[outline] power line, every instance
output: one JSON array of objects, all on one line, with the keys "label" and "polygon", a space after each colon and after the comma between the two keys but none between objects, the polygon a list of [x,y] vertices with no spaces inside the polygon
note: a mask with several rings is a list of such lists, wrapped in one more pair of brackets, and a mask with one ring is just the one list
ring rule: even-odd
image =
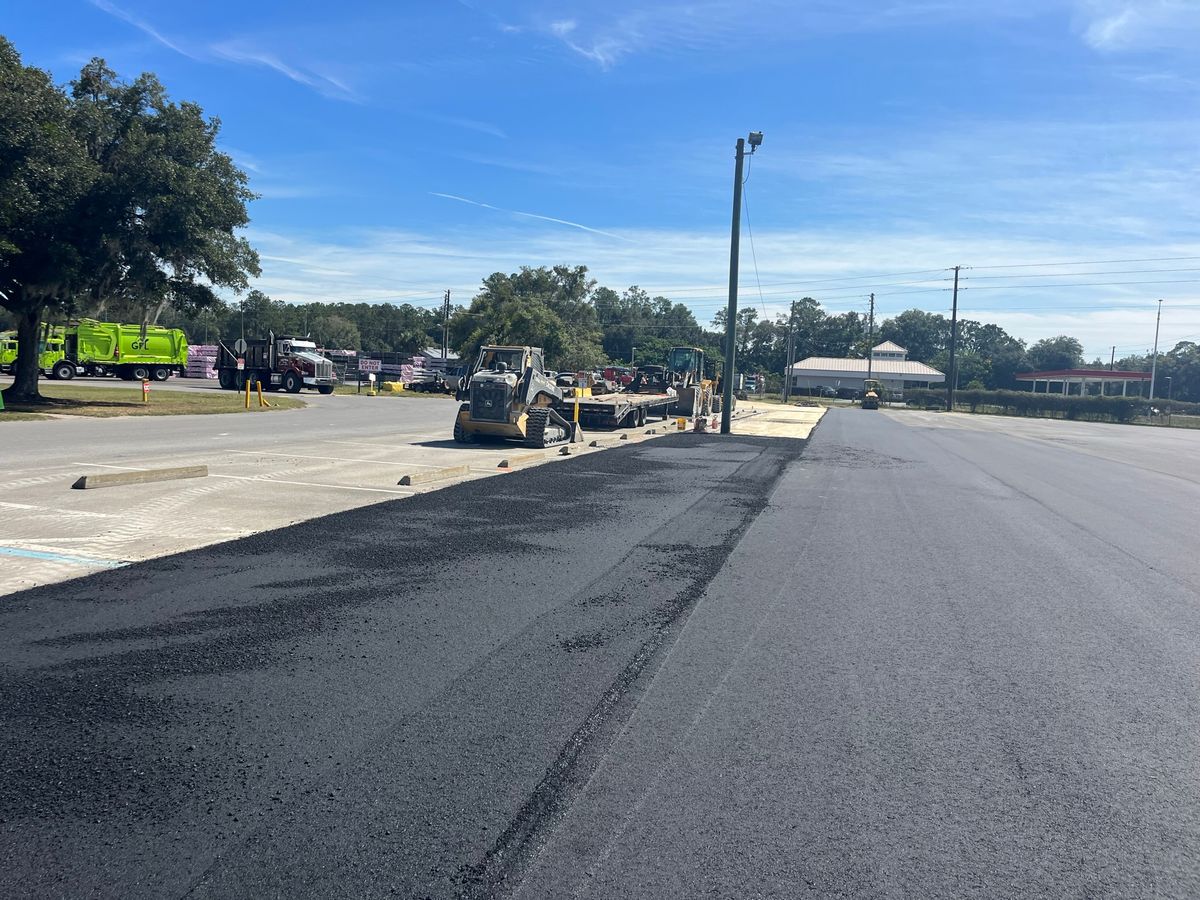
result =
[{"label": "power line", "polygon": [[[766,282],[762,285],[769,287],[794,286],[802,287],[833,282],[860,280],[867,280],[923,274],[947,272],[947,267],[933,269],[912,270],[899,272],[841,276],[835,277],[796,281]],[[701,287],[665,288],[659,287],[653,289],[661,294],[680,294],[698,291],[710,291],[722,289],[720,285]]]},{"label": "power line", "polygon": [[974,269],[1027,268],[1081,265],[1103,265],[1127,263],[1175,261],[1181,261],[1200,260],[1200,256],[1180,256],[1176,257],[1168,257],[1129,259],[1094,260],[1070,262],[1002,264],[978,266],[973,266]]},{"label": "power line", "polygon": [[994,275],[977,275],[974,279],[986,279],[990,280],[1005,279],[1060,277],[1078,277],[1098,275],[1147,274],[1189,272],[1200,272],[1200,267],[1189,267],[1187,268],[1150,269],[1126,270],[1115,270],[1096,272],[1041,273],[1034,275],[1016,274]]},{"label": "power line", "polygon": [[[742,201],[745,214],[747,227],[751,248],[756,281],[758,285],[759,301],[759,309],[765,320],[766,314],[761,281],[759,277],[753,233],[748,205],[748,193],[743,189]],[[749,165],[743,185],[749,180]],[[753,157],[751,154],[751,162]]]},{"label": "power line", "polygon": [[1022,290],[1036,288],[1085,287],[1118,286],[1175,284],[1200,284],[1200,279],[1178,279],[1176,280],[1130,281],[1112,282],[1090,282],[1013,285],[980,285],[969,289],[972,290]]},{"label": "power line", "polygon": [[[1070,305],[1055,304],[1046,304],[1019,306],[971,306],[962,308],[975,312],[995,312],[1051,310],[1060,312],[1087,311],[1130,310],[1145,311],[1148,307],[1144,304]],[[1195,309],[1200,308],[1200,303],[1173,303],[1171,308]]]}]

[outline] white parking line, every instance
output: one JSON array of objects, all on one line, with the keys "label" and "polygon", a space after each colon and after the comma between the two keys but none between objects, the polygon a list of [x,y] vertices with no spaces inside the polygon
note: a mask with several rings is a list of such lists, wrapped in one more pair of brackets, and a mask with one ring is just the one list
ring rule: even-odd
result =
[{"label": "white parking line", "polygon": [[[321,443],[325,443],[341,445],[367,447],[377,449],[389,449],[398,445],[392,445],[377,443],[356,442],[348,441],[322,440]],[[404,446],[403,443],[398,446]]]},{"label": "white parking line", "polygon": [[370,460],[321,456],[310,456],[291,453],[283,453],[267,451],[253,451],[229,450],[225,452],[249,455],[263,455],[288,458],[368,464],[410,467],[442,468],[443,466],[428,464],[413,463],[405,461]]},{"label": "white parking line", "polygon": [[411,496],[417,492],[408,491],[340,485],[292,481],[276,479],[265,476],[243,476],[216,474],[210,473],[209,478],[223,478],[271,484],[318,487],[340,490],[375,492],[404,496]]},{"label": "white parking line", "polygon": [[45,512],[60,516],[94,518],[122,518],[122,516],[106,513],[67,509],[8,502],[0,502],[0,508],[30,510]]}]

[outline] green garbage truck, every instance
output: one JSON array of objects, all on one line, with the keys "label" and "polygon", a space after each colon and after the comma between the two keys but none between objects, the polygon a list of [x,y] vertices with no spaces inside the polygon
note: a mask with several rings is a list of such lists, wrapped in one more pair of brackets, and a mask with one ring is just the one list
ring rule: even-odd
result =
[{"label": "green garbage truck", "polygon": [[165,381],[173,373],[182,373],[187,366],[188,343],[184,331],[153,326],[111,323],[84,319],[65,328],[63,357],[47,368],[52,378],[68,380],[79,374],[94,376],[115,376],[127,380],[144,380]]},{"label": "green garbage truck", "polygon": [[[60,326],[44,325],[41,330],[39,362],[39,368],[45,372],[51,372],[56,364],[63,360],[65,356],[64,346],[65,342],[64,329]],[[0,372],[12,373],[15,369],[18,351],[18,340],[16,331],[0,332]]]}]

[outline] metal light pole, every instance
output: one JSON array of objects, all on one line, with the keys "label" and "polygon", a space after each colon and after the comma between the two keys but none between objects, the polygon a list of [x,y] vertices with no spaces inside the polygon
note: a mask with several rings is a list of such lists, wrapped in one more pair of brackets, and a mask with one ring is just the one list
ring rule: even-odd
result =
[{"label": "metal light pole", "polygon": [[[730,429],[735,363],[735,351],[739,254],[740,248],[740,213],[742,202],[743,170],[746,139],[738,138],[736,145],[730,259],[729,290],[728,296],[721,424],[720,433],[729,435]],[[762,132],[751,132],[748,139],[753,153],[762,142]]]},{"label": "metal light pole", "polygon": [[635,359],[636,350],[636,346],[631,346],[631,358],[630,367],[633,368]]}]

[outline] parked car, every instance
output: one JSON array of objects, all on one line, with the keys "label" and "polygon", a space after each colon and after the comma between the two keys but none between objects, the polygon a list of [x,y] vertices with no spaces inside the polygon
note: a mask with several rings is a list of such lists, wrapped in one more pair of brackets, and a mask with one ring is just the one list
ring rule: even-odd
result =
[{"label": "parked car", "polygon": [[460,388],[462,379],[466,374],[468,366],[463,365],[446,368],[444,375],[444,380],[448,393],[456,393]]}]

